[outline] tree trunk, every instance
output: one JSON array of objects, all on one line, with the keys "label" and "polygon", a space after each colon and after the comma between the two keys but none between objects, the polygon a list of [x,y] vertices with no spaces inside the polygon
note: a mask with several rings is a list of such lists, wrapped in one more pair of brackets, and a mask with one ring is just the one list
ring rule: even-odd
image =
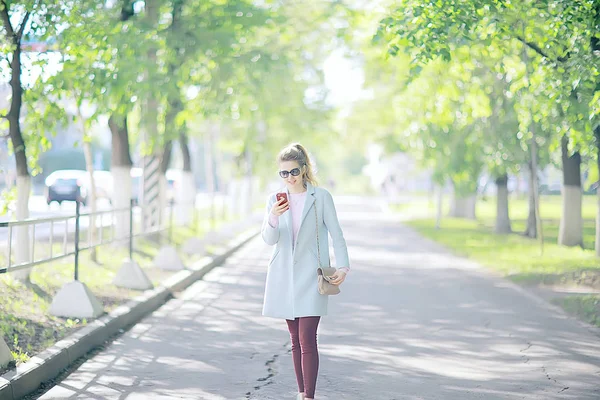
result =
[{"label": "tree trunk", "polygon": [[[450,206],[449,216],[457,218],[476,219],[476,194],[470,194],[466,195],[462,193],[468,193],[464,190],[459,190],[453,182],[454,190]],[[464,187],[461,189],[465,189]]]},{"label": "tree trunk", "polygon": [[563,169],[563,199],[562,215],[559,230],[558,244],[566,246],[579,246],[583,247],[583,229],[582,206],[581,167],[581,157],[579,152],[575,152],[573,155],[569,156],[568,147],[568,138],[564,135],[561,141],[561,146]]},{"label": "tree trunk", "polygon": [[457,218],[476,219],[476,196],[472,195],[464,197],[454,194],[451,203],[450,211],[449,216]]},{"label": "tree trunk", "polygon": [[[538,238],[540,246],[540,254],[543,255],[544,249],[544,239],[541,215],[540,210],[540,202],[538,189],[539,185],[537,173],[532,174],[533,188],[533,197],[536,220],[536,235]],[[538,169],[538,164],[537,153],[538,155],[536,136],[535,127],[536,126],[532,124],[530,129],[532,134],[530,149],[531,154],[532,170],[537,171]]]},{"label": "tree trunk", "polygon": [[[21,130],[20,123],[23,90],[21,83],[22,66],[21,61],[21,38],[22,32],[14,32],[6,5],[2,10],[2,19],[7,38],[14,47],[10,64],[11,70],[10,86],[11,90],[10,110],[6,116],[9,124],[9,133],[15,157],[17,176],[17,207],[16,214],[17,220],[23,220],[29,217],[28,203],[31,183],[27,164],[26,147]],[[15,260],[17,264],[30,262],[30,243],[29,228],[25,226],[15,227],[16,238],[15,242]],[[31,268],[13,272],[13,278],[22,281],[29,281]],[[26,24],[27,16],[22,23]]]},{"label": "tree trunk", "polygon": [[529,200],[529,212],[527,221],[527,225],[525,230],[524,235],[531,238],[536,238],[537,236],[536,220],[537,220],[535,203],[534,188],[534,182],[536,182],[535,175],[537,172],[533,169],[531,161],[528,163],[529,171],[530,171],[528,196]]},{"label": "tree trunk", "polygon": [[187,135],[182,128],[179,135],[179,140],[182,153],[183,165],[183,171],[188,172],[192,172],[191,163],[191,154],[189,148],[189,143]]},{"label": "tree trunk", "polygon": [[252,184],[253,178],[253,154],[250,147],[249,142],[246,146],[244,153],[246,169],[246,173],[242,183],[243,185],[243,198],[242,215],[250,215],[252,211],[254,200]]},{"label": "tree trunk", "polygon": [[[90,194],[87,200],[91,211],[91,216],[89,220],[90,238],[90,245],[93,246],[96,241],[96,231],[97,195],[97,190],[94,175],[93,153],[89,136],[87,135],[85,123],[80,107],[77,107],[78,118],[80,120],[83,138],[83,147],[87,172],[88,172],[90,183]],[[90,257],[93,262],[98,262],[96,246],[90,249]]]},{"label": "tree trunk", "polygon": [[179,204],[177,208],[179,211],[177,215],[178,222],[181,224],[191,225],[193,222],[193,211],[195,206],[196,196],[196,190],[194,176],[191,167],[191,157],[188,140],[187,136],[182,128],[180,132],[179,139],[182,153],[183,163],[182,179],[181,180],[180,185],[177,189],[177,196]]},{"label": "tree trunk", "polygon": [[[151,154],[160,161],[158,183],[158,197],[154,200],[158,203],[150,204],[145,201],[144,207],[156,208],[157,215],[147,214],[150,219],[145,226],[151,226],[153,222],[157,222],[160,227],[165,223],[165,211],[167,207],[167,188],[166,171],[170,162],[170,153],[171,145],[168,140],[165,140],[164,147],[162,152],[157,146],[166,135],[160,136],[158,128],[159,104],[158,93],[151,90],[147,95],[143,103],[142,116],[142,123],[145,135],[144,140],[148,143],[155,143],[151,149]],[[150,29],[156,28],[159,20],[159,9],[160,5],[158,0],[145,0],[145,20],[146,26]],[[155,65],[158,59],[157,55],[158,47],[157,43],[151,42],[147,51],[147,57],[148,61],[151,65]],[[146,81],[151,82],[157,77],[152,74],[153,69],[147,69],[145,76]],[[173,127],[167,125],[165,129],[173,129]],[[157,216],[158,221],[154,220]]]},{"label": "tree trunk", "polygon": [[595,236],[595,250],[596,256],[600,257],[600,124],[595,128],[594,133],[596,142],[597,158],[597,166],[599,174],[599,178],[596,189],[597,199],[596,225]]},{"label": "tree trunk", "polygon": [[[594,128],[594,134],[596,142],[597,154],[597,166],[599,173],[599,178],[598,185],[596,190],[597,196],[597,211],[596,222],[595,245],[595,251],[596,255],[600,257],[600,124]],[[597,52],[600,52],[600,38],[596,36],[591,36],[591,49],[593,55]],[[595,8],[597,19],[600,18],[600,2],[596,2]],[[596,84],[596,92],[600,91],[600,79],[597,79]]]},{"label": "tree trunk", "polygon": [[163,151],[160,158],[160,172],[164,175],[165,175],[169,167],[171,161],[172,155],[172,141],[168,140],[164,145]]},{"label": "tree trunk", "polygon": [[[88,198],[91,214],[89,221],[90,237],[90,245],[93,246],[96,241],[96,231],[97,195],[97,190],[94,175],[93,157],[91,145],[90,141],[84,139],[83,147],[87,171],[90,179],[90,194]],[[97,250],[95,246],[90,249],[90,257],[92,261],[97,262]]]},{"label": "tree trunk", "polygon": [[170,198],[169,195],[169,187],[166,175],[167,171],[169,167],[172,156],[172,141],[168,139],[164,146],[163,151],[160,156],[159,181],[159,197],[160,219],[160,223],[163,224],[167,221],[164,219],[165,211],[169,205]]},{"label": "tree trunk", "polygon": [[[132,196],[131,168],[132,166],[128,136],[127,117],[112,114],[109,119],[109,126],[112,136],[112,151],[111,170],[113,177],[113,197],[112,202],[114,209],[129,209]],[[128,213],[121,212],[116,216],[115,227],[115,233],[117,238],[125,238],[129,233],[130,226]]]},{"label": "tree trunk", "polygon": [[495,232],[503,234],[510,233],[512,232],[510,218],[509,213],[508,190],[508,176],[509,175],[505,174],[496,178],[495,182],[497,186],[497,210]]},{"label": "tree trunk", "polygon": [[[13,240],[15,244],[15,264],[19,264],[32,262],[30,250],[30,239],[35,241],[35,238],[30,238],[28,226],[17,226],[14,230]],[[31,180],[29,176],[17,175],[17,193],[16,216],[17,220],[26,220],[29,216],[28,206],[31,184]],[[19,281],[28,282],[32,268],[27,268],[12,273],[12,276]]]},{"label": "tree trunk", "polygon": [[214,162],[213,143],[216,129],[216,123],[212,122],[207,122],[208,130],[205,134],[204,148],[206,187],[210,195],[210,211],[211,229],[215,229],[216,220],[215,197],[215,189],[216,191],[214,175]]},{"label": "tree trunk", "polygon": [[442,215],[443,205],[443,196],[444,186],[440,184],[437,188],[437,202],[436,221],[435,228],[440,230],[441,226]]},{"label": "tree trunk", "polygon": [[[115,112],[110,115],[108,122],[109,128],[111,132],[111,170],[113,181],[113,186],[111,203],[113,209],[128,209],[131,205],[132,191],[131,168],[133,164],[130,155],[127,120],[127,114],[120,114]],[[128,237],[130,229],[129,214],[121,213],[115,216],[115,237],[120,238]],[[134,5],[134,1],[130,0],[122,0],[121,7],[120,21],[124,22],[132,18],[135,14]]]}]

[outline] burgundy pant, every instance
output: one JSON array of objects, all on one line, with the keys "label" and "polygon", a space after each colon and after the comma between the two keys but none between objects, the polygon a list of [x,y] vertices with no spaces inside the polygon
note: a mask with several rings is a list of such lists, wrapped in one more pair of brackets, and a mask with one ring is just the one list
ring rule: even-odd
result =
[{"label": "burgundy pant", "polygon": [[318,315],[317,316],[301,317],[294,320],[286,320],[290,334],[292,343],[292,354],[299,392],[304,392],[307,398],[314,398],[317,378],[318,374],[319,360],[317,345],[317,330],[320,319]]}]

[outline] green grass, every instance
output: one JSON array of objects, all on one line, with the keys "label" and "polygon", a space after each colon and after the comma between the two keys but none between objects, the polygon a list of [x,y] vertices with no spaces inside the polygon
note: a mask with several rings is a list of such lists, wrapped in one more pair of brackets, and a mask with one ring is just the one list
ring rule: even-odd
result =
[{"label": "green grass", "polygon": [[[432,217],[434,216],[437,209],[436,199],[432,196],[422,195],[415,195],[409,202],[392,205],[392,208],[398,211],[406,213],[425,213]],[[561,196],[540,196],[540,209],[542,218],[558,220],[562,212],[562,200]],[[528,215],[528,199],[525,195],[518,197],[511,197],[509,203],[509,213],[512,220],[526,220]],[[476,211],[478,219],[483,220],[494,220],[496,215],[496,201],[495,197],[487,197],[477,200]],[[584,220],[595,220],[597,207],[597,196],[587,195],[583,196],[582,207],[582,213]],[[450,197],[446,194],[443,199],[443,212],[446,216],[450,207]]]},{"label": "green grass", "polygon": [[553,302],[563,307],[566,311],[600,327],[600,298],[597,296],[588,295],[586,296],[572,296],[562,299],[557,299]]},{"label": "green grass", "polygon": [[[407,223],[425,236],[439,242],[458,254],[472,259],[522,285],[540,285],[584,286],[600,289],[600,261],[594,253],[596,200],[596,196],[585,196],[583,204],[584,230],[584,248],[559,246],[557,242],[562,203],[559,196],[542,196],[540,204],[541,215],[543,220],[544,246],[542,255],[539,240],[524,237],[519,233],[525,230],[528,207],[527,199],[511,199],[509,203],[513,233],[505,235],[493,233],[495,221],[495,199],[477,202],[477,220],[467,220],[446,217],[449,201],[444,202],[444,216],[441,223],[441,229],[435,229],[435,206],[425,197],[418,198],[414,201],[395,206],[395,210],[410,217]],[[600,310],[597,296],[570,296],[570,298],[557,300],[567,311],[573,313],[590,322],[600,325]]]},{"label": "green grass", "polygon": [[569,248],[557,245],[555,241],[550,242],[550,236],[546,236],[547,242],[544,246],[544,254],[540,256],[540,249],[539,242],[517,234],[501,235],[493,233],[492,228],[486,224],[475,221],[451,218],[446,218],[442,224],[442,229],[435,229],[433,219],[427,219],[410,221],[409,224],[427,237],[439,242],[454,250],[458,254],[470,257],[500,272],[516,281],[538,281],[551,278],[557,275],[592,269],[600,269],[599,261],[593,251],[576,248]]}]

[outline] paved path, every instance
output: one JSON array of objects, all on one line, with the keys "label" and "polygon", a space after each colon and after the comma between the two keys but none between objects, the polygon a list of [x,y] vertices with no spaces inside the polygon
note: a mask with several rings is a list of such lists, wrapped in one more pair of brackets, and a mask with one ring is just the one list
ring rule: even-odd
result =
[{"label": "paved path", "polygon": [[[415,400],[528,399],[600,399],[600,337],[569,318],[557,315],[509,283],[482,270],[472,263],[453,256],[371,207],[347,204],[339,207],[352,261],[352,269],[341,295],[331,300],[330,316],[322,320],[319,332],[321,371],[317,387],[317,399]],[[103,352],[88,361],[40,398],[115,399],[269,399],[274,400],[295,399],[295,386],[288,335],[284,321],[261,317],[260,312],[269,248],[257,238],[227,262],[122,336]]]}]

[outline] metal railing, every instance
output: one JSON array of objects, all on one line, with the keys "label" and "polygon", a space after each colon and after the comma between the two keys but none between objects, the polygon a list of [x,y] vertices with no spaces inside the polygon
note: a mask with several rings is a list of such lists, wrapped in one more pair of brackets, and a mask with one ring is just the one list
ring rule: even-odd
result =
[{"label": "metal railing", "polygon": [[[219,201],[215,201],[213,193],[210,203],[200,208],[195,203],[187,204],[177,204],[170,199],[167,211],[159,226],[149,227],[144,226],[144,207],[135,205],[133,199],[129,207],[91,212],[81,212],[81,203],[77,201],[74,215],[39,218],[32,218],[20,221],[0,221],[0,255],[4,253],[7,260],[0,259],[0,275],[33,267],[42,264],[74,256],[74,279],[79,281],[79,256],[81,252],[93,249],[108,244],[128,241],[129,258],[133,259],[134,239],[158,234],[158,239],[173,243],[174,206],[188,207],[192,213],[190,226],[200,237],[201,209],[208,213],[207,218],[211,222],[209,230],[217,237],[223,235],[223,230],[231,231],[231,227],[226,224],[218,231],[215,230],[215,220],[220,218],[224,220],[227,214],[227,194]],[[15,233],[19,239],[19,230],[27,229],[29,240],[26,258],[22,249],[14,262]],[[242,215],[231,215],[237,222],[232,222],[240,227],[244,225],[244,220],[238,220]],[[48,247],[46,254],[36,257],[44,246]],[[127,217],[127,232],[116,227],[122,227]],[[8,238],[6,251],[2,247],[4,237]],[[43,238],[38,238],[36,234],[44,234]],[[59,249],[54,249],[57,244],[61,245]]]},{"label": "metal railing", "polygon": [[[134,205],[133,199],[128,208],[115,209],[81,213],[81,203],[76,201],[75,215],[40,218],[17,221],[8,221],[0,222],[0,236],[7,232],[6,264],[0,266],[0,274],[12,272],[32,267],[41,264],[59,260],[74,255],[74,279],[78,281],[79,269],[79,254],[83,251],[90,250],[107,244],[128,241],[129,251],[129,257],[133,258],[133,239],[140,237],[168,233],[168,240],[172,243],[173,235],[173,214],[174,202],[170,200],[168,210],[170,215],[160,225],[148,228],[143,226],[144,222],[142,207]],[[27,229],[30,244],[27,250],[27,261],[13,262],[14,254],[13,248],[15,231],[19,237],[19,230]],[[126,235],[118,237],[117,233],[119,224],[124,225],[118,218],[128,218],[128,231]],[[36,246],[48,244],[48,254],[36,260]],[[140,229],[136,233],[134,214],[140,209],[139,218]],[[82,221],[87,223],[87,239],[82,241]],[[42,232],[47,233],[46,242],[37,240],[36,234]],[[57,252],[54,248],[57,243],[62,243],[62,249]],[[64,230],[60,235],[56,231],[56,227]],[[69,238],[73,233],[72,248]]]}]

